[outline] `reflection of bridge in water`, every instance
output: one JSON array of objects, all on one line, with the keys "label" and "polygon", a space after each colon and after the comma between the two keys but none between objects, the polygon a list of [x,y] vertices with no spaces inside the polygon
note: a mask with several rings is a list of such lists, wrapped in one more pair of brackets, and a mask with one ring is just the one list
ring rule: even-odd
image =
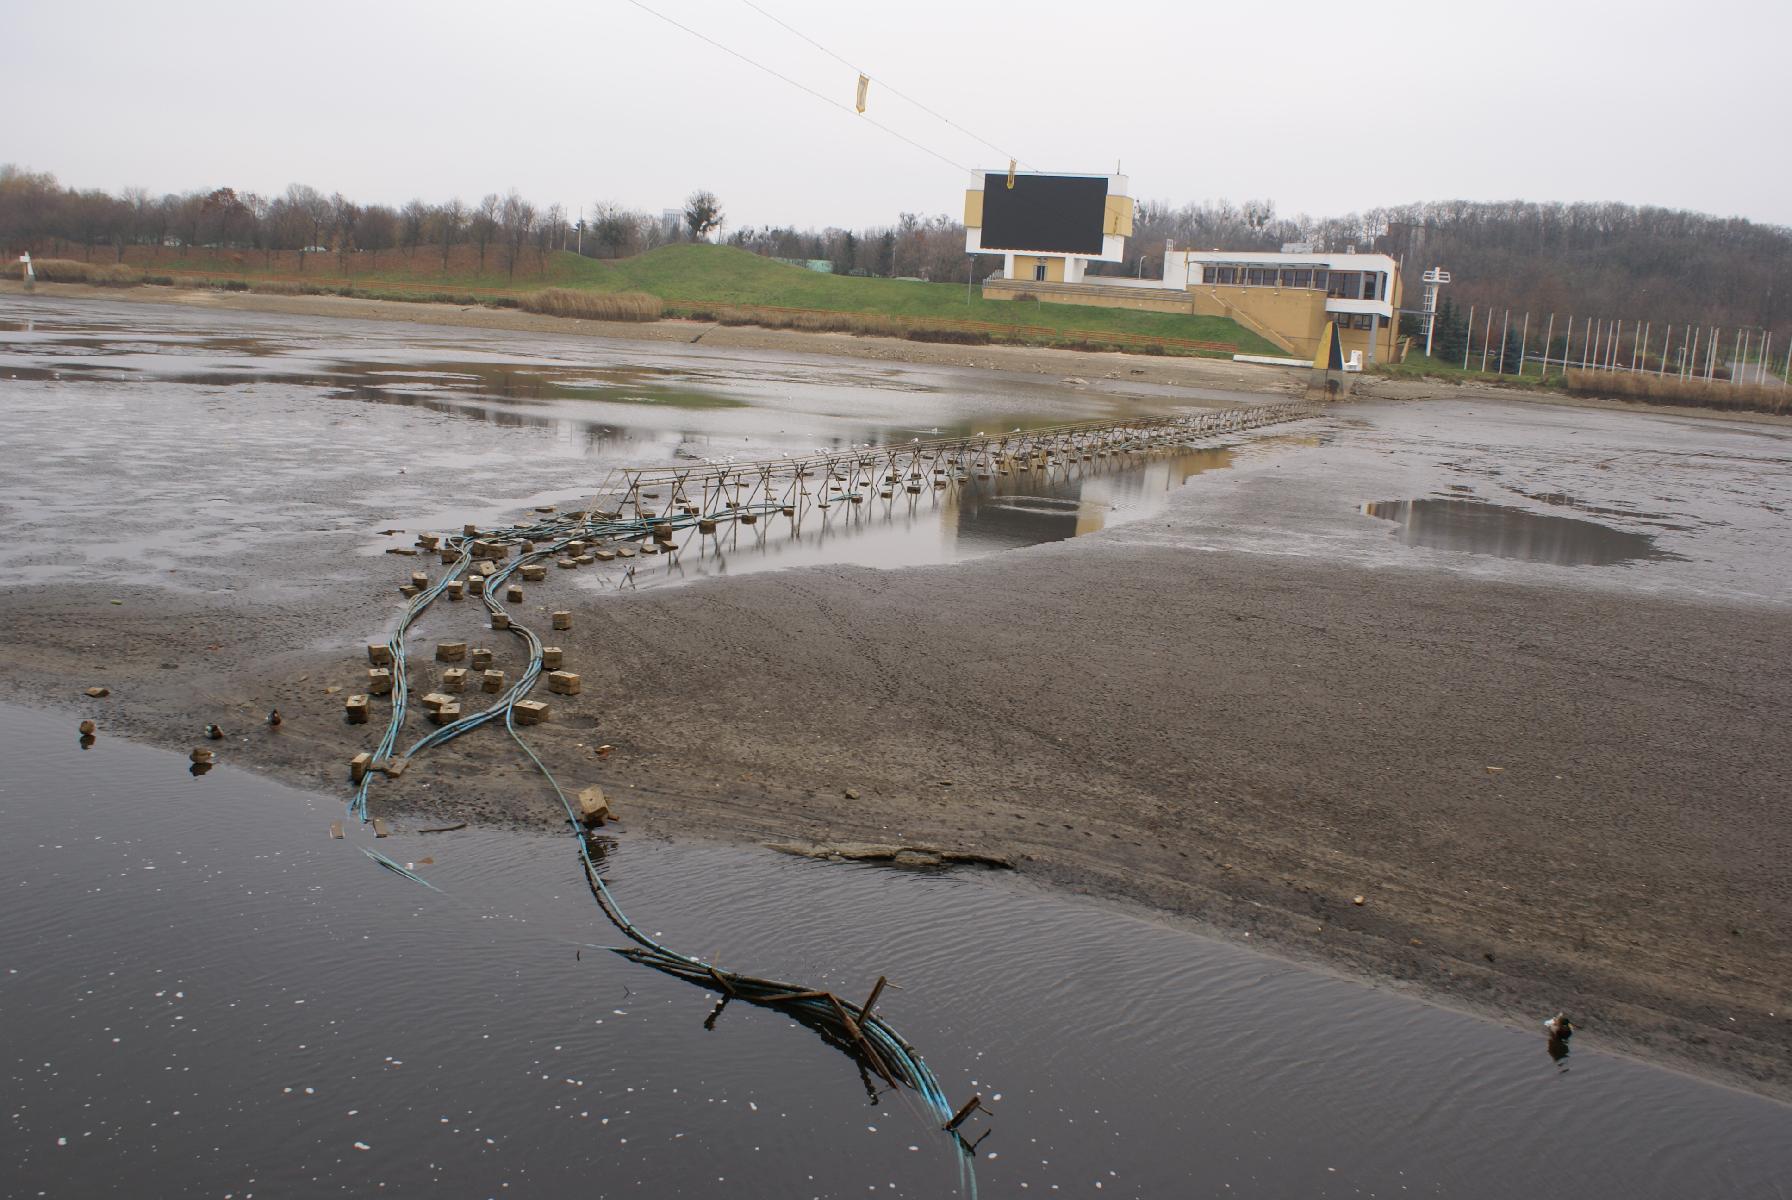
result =
[{"label": "reflection of bridge in water", "polygon": [[[738,550],[772,551],[764,532],[742,530],[779,516],[791,519],[792,536],[808,530],[810,542],[859,533],[880,518],[887,522],[939,513],[949,534],[972,536],[992,549],[1062,539],[1101,526],[1106,507],[1085,494],[1085,481],[1132,471],[1146,463],[1185,456],[1203,440],[1308,417],[1317,410],[1305,402],[1290,402],[1175,416],[1134,417],[871,447],[847,448],[747,462],[710,460],[662,467],[621,469],[613,474],[597,500],[598,516],[653,532],[639,549],[646,554],[689,552],[721,559]],[[682,530],[695,530],[695,538],[678,538]],[[1189,462],[1185,475],[1202,467]]]}]

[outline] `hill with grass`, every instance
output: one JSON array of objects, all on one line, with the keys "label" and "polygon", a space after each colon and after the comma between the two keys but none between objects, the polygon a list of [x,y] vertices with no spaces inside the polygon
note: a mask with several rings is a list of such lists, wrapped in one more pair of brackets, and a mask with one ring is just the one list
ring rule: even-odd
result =
[{"label": "hill with grass", "polygon": [[[1280,353],[1275,346],[1227,318],[1068,305],[988,300],[962,284],[824,274],[727,246],[680,243],[624,259],[598,260],[566,252],[527,250],[507,264],[497,252],[480,259],[471,246],[456,246],[446,258],[438,252],[322,253],[219,251],[200,248],[128,247],[119,263],[68,264],[65,277],[106,284],[173,282],[275,292],[333,292],[386,298],[493,304],[599,319],[649,319],[662,315],[748,324],[962,342],[994,342],[1167,353]],[[647,296],[659,300],[657,307],[638,302]],[[45,279],[57,271],[46,262]]]}]

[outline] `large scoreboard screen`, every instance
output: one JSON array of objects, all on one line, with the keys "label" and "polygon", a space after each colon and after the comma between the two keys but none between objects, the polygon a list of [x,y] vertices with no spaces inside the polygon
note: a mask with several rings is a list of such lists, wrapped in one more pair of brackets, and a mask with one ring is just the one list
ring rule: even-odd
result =
[{"label": "large scoreboard screen", "polygon": [[1098,255],[1102,252],[1108,184],[1106,177],[1017,174],[1010,189],[1006,173],[988,173],[984,183],[981,246],[984,250],[1031,251],[1079,255]]}]

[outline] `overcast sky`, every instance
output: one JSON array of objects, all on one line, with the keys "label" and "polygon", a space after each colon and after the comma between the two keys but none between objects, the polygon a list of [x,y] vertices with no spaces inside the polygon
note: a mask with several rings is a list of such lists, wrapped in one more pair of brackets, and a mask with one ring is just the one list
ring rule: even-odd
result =
[{"label": "overcast sky", "polygon": [[[1138,197],[1174,201],[1271,197],[1280,213],[1325,215],[1423,199],[1620,200],[1792,224],[1792,160],[1787,151],[1792,5],[1783,0],[1713,0],[1695,5],[1566,0],[1378,5],[1265,0],[1248,3],[911,0],[756,0],[762,7],[868,72],[1037,169],[1106,173],[1120,161]],[[477,196],[508,189],[573,210],[602,198],[656,211],[705,186],[721,196],[729,224],[874,225],[905,211],[958,213],[965,167],[1005,167],[1002,155],[872,84],[869,115],[929,148],[920,151],[621,0],[209,2],[121,0],[0,0],[0,160],[52,172],[70,186],[180,191],[221,186],[272,194],[296,180],[364,202]],[[739,0],[641,1],[850,108],[856,74]]]}]

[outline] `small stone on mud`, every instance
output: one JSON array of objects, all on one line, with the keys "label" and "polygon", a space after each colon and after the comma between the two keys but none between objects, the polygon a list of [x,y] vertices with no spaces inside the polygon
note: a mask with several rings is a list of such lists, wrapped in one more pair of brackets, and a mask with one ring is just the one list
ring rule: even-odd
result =
[{"label": "small stone on mud", "polygon": [[85,689],[85,694],[90,697],[95,698],[103,698],[110,695],[109,688],[101,686],[96,686]]},{"label": "small stone on mud", "polygon": [[859,793],[854,789],[848,788],[843,791],[844,798],[850,800],[855,800],[859,799]]},{"label": "small stone on mud", "polygon": [[1366,904],[1366,896],[1359,894],[1353,897],[1352,903],[1357,906],[1362,906]]}]

